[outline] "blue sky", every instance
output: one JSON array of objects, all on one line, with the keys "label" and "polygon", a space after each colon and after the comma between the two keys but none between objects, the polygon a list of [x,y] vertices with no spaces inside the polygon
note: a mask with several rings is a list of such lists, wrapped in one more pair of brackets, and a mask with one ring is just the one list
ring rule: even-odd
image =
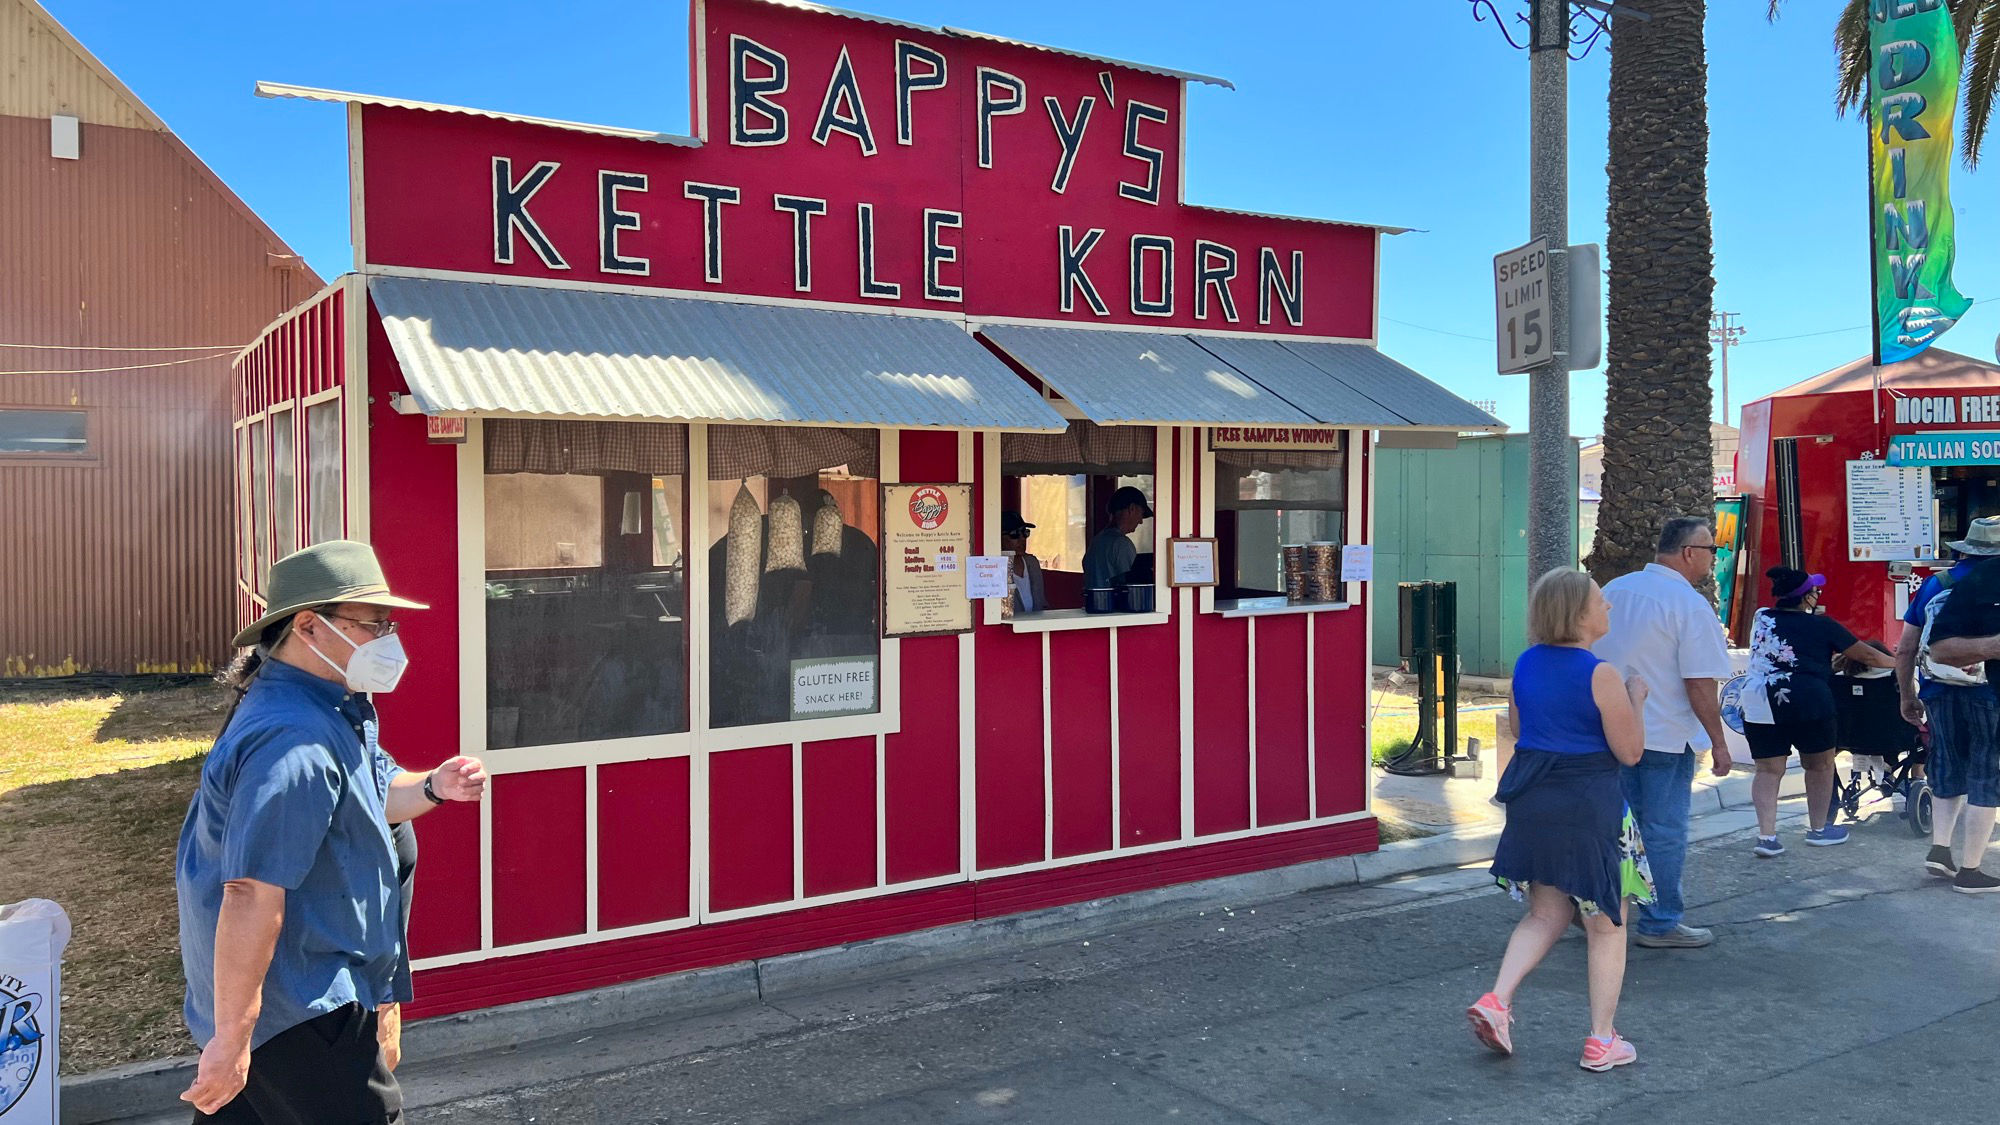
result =
[{"label": "blue sky", "polygon": [[[1230,77],[1238,89],[1194,88],[1188,125],[1189,200],[1206,204],[1419,227],[1384,244],[1381,347],[1468,398],[1497,400],[1501,416],[1518,429],[1527,425],[1526,379],[1494,375],[1490,257],[1527,239],[1527,62],[1461,0],[1236,0],[1016,0],[1004,6],[951,0],[853,0],[864,10]],[[337,106],[253,98],[252,82],[270,79],[592,122],[685,131],[688,122],[687,7],[679,0],[649,6],[577,0],[558,5],[510,0],[350,0],[342,5],[211,0],[196,4],[47,0],[43,2],[325,277],[349,268],[343,117]],[[1832,113],[1832,0],[1793,0],[1785,20],[1767,24],[1762,0],[1711,0],[1709,22],[1711,164],[1718,307],[1740,313],[1748,334],[1731,355],[1731,407],[1863,354],[1869,348],[1865,146],[1860,124]],[[1603,44],[1570,72],[1571,241],[1603,241],[1608,57]],[[2000,180],[1955,168],[1960,290],[1974,297],[2000,294]],[[2000,328],[2000,302],[1978,304],[1941,345],[1985,359]],[[1601,431],[1602,370],[1572,377],[1572,430],[1584,436]],[[1275,122],[1296,113],[1307,122],[1302,141],[1279,141]],[[1503,12],[1524,10],[1526,0],[1496,0]]]}]

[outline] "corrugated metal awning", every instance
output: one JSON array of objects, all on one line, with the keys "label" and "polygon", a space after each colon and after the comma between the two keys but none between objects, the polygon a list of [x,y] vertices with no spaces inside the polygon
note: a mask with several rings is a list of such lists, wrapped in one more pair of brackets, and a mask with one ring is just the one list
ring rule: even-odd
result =
[{"label": "corrugated metal awning", "polygon": [[1311,425],[1318,421],[1182,334],[988,324],[978,333],[1076,405],[1090,421],[1106,424],[1192,424]]},{"label": "corrugated metal awning", "polygon": [[419,409],[426,414],[499,414],[733,422],[769,422],[1055,431],[1066,425],[1050,406],[952,320],[515,284],[373,276],[368,288]]},{"label": "corrugated metal awning", "polygon": [[1366,345],[1273,338],[1258,339],[1199,335],[1192,338],[1203,347],[1323,423],[1382,429],[1417,427],[1468,431],[1506,429],[1503,423],[1410,368]]},{"label": "corrugated metal awning", "polygon": [[1390,408],[1403,417],[1409,426],[1469,431],[1506,429],[1505,423],[1414,370],[1367,345],[1287,340],[1284,347],[1345,385]]}]

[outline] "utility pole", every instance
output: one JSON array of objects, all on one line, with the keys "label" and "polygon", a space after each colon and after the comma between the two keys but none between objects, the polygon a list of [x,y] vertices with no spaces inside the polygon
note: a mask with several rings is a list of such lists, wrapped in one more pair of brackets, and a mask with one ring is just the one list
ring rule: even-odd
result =
[{"label": "utility pole", "polygon": [[1533,0],[1530,28],[1530,238],[1546,238],[1550,256],[1549,276],[1550,332],[1555,348],[1550,362],[1530,370],[1530,432],[1528,538],[1528,578],[1531,583],[1552,569],[1576,567],[1579,559],[1569,513],[1578,496],[1570,465],[1568,225],[1567,188],[1567,70],[1570,47],[1569,0]]},{"label": "utility pole", "polygon": [[1732,320],[1741,314],[1717,311],[1712,318],[1710,338],[1720,348],[1720,390],[1721,422],[1725,425],[1730,425],[1728,360],[1730,349],[1738,344],[1746,331],[1744,327],[1732,324]]}]

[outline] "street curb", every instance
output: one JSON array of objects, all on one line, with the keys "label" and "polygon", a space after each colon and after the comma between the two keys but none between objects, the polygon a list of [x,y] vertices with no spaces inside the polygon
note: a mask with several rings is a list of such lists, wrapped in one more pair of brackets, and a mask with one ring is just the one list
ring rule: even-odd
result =
[{"label": "street curb", "polygon": [[[785,996],[830,989],[1099,932],[1108,924],[1139,922],[1197,907],[1247,904],[1310,890],[1375,884],[1424,872],[1465,867],[1491,860],[1501,829],[1483,824],[1476,828],[1388,844],[1373,852],[1176,885],[1042,910],[684,972],[588,991],[413,1022],[405,1030],[406,1065],[421,1065],[488,1050],[671,1016],[680,1017]],[[192,1081],[196,1058],[191,1056],[133,1064],[62,1079],[63,1125],[108,1125],[172,1113],[182,1107],[176,1098]],[[1691,840],[1697,842],[1752,828],[1749,774],[1727,778],[1695,792]],[[1787,773],[1780,797],[1803,793],[1803,775],[1796,768]]]}]

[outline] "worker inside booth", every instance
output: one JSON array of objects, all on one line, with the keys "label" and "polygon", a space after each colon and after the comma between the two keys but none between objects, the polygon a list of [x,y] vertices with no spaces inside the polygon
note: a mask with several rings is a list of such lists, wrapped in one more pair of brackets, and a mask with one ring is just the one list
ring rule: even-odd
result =
[{"label": "worker inside booth", "polygon": [[1943,559],[1949,552],[1941,544],[1964,539],[1973,521],[1986,516],[2000,515],[2000,465],[1946,465],[1931,468],[1938,556]]},{"label": "worker inside booth", "polygon": [[1287,544],[1344,543],[1346,532],[1345,433],[1336,448],[1323,450],[1265,449],[1216,449],[1213,454],[1219,599],[1245,599],[1287,595],[1282,548]]},{"label": "worker inside booth", "polygon": [[485,573],[488,733],[490,749],[558,744],[688,731],[685,526],[686,494],[686,426],[660,423],[493,419],[484,424]]},{"label": "worker inside booth", "polygon": [[[1086,421],[1073,421],[1062,434],[1002,434],[1000,508],[1016,512],[1031,526],[1025,547],[1039,562],[1048,604],[1037,609],[1074,610],[1084,608],[1084,560],[1093,538],[1114,524],[1110,504],[1121,489],[1136,489],[1144,498],[1154,498],[1158,432],[1153,427],[1102,426]],[[1128,584],[1150,584],[1153,580],[1154,519],[1148,515],[1127,533],[1138,557],[1124,578]]]}]

